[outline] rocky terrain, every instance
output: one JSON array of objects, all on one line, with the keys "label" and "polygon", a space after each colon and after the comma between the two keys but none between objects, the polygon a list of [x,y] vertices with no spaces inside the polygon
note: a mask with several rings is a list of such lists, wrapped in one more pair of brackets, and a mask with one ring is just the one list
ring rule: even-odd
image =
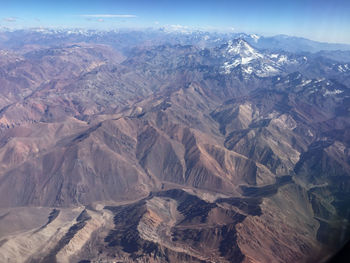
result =
[{"label": "rocky terrain", "polygon": [[0,198],[0,262],[276,262],[324,262],[350,240],[350,62],[338,57],[347,51],[295,52],[260,46],[253,36],[241,35],[231,39],[209,40],[201,35],[186,35],[148,32],[114,33],[103,37],[95,32],[84,33],[40,32],[0,32]]}]

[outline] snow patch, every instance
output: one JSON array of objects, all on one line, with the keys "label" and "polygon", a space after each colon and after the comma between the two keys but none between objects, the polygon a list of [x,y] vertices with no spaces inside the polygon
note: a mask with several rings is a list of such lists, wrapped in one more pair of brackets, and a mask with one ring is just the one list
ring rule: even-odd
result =
[{"label": "snow patch", "polygon": [[316,84],[317,83],[321,82],[325,80],[325,78],[317,78]]},{"label": "snow patch", "polygon": [[350,69],[349,68],[348,64],[343,64],[345,65],[338,65],[337,69],[338,69],[339,72],[346,72]]},{"label": "snow patch", "polygon": [[261,69],[259,71],[258,69],[256,74],[261,77],[264,77],[273,75],[279,73],[279,70],[269,65],[263,65]]},{"label": "snow patch", "polygon": [[241,60],[241,64],[244,64],[242,65],[247,64],[255,58],[249,57],[244,57],[246,58],[242,57]]},{"label": "snow patch", "polygon": [[223,66],[224,72],[226,74],[230,74],[232,69],[236,67],[240,64],[240,60],[239,59],[235,60],[233,63],[227,62],[225,62]]},{"label": "snow patch", "polygon": [[311,80],[302,80],[301,86],[302,85],[303,86],[307,85],[313,81]]},{"label": "snow patch", "polygon": [[251,74],[253,72],[253,68],[251,67],[246,67],[248,68],[244,68],[243,71],[248,74]]},{"label": "snow patch", "polygon": [[288,60],[287,56],[283,55],[281,55],[278,60],[279,63],[283,63],[288,61]]},{"label": "snow patch", "polygon": [[324,96],[331,95],[335,95],[343,93],[344,91],[336,89],[336,90],[331,91],[327,90],[325,91]]},{"label": "snow patch", "polygon": [[255,34],[251,34],[250,36],[254,41],[255,42],[257,43],[260,38],[261,37]]}]

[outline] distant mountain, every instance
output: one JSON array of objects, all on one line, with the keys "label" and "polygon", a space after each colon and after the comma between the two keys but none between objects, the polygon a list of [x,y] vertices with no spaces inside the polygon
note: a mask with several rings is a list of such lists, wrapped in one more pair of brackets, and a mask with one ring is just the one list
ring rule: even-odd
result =
[{"label": "distant mountain", "polygon": [[[263,48],[264,38],[254,35],[224,35],[199,32],[187,33],[155,31],[125,32],[31,30],[0,33],[0,204],[0,262],[272,262],[321,262],[344,245],[350,238],[350,64],[332,56],[344,51],[295,52],[272,45]],[[276,37],[281,43],[289,38]]]},{"label": "distant mountain", "polygon": [[253,38],[248,38],[248,41],[253,44],[259,48],[277,50],[281,50],[293,52],[311,52],[313,53],[324,50],[327,51],[333,50],[348,51],[350,50],[350,44],[341,44],[325,43],[314,41],[307,39],[299,37],[294,37],[283,35],[278,35],[271,37],[260,37],[257,41]]},{"label": "distant mountain", "polygon": [[341,51],[342,50],[334,51],[326,51],[325,50],[315,53],[315,56],[320,56],[324,57],[341,62],[350,62],[350,52],[349,50]]},{"label": "distant mountain", "polygon": [[139,30],[123,30],[123,29],[111,31],[88,30],[82,29],[54,29],[36,28],[38,29],[16,30],[0,30],[0,48],[21,49],[26,46],[31,45],[50,46],[62,44],[69,42],[82,42],[106,44],[125,51],[131,48],[139,45],[170,44],[195,45],[201,47],[214,47],[227,42],[232,39],[240,38],[259,49],[268,49],[274,51],[305,52],[315,53],[321,51],[350,51],[350,44],[342,44],[324,43],[310,40],[305,38],[280,35],[269,37],[260,36],[255,34],[235,33],[228,33],[208,32],[197,30],[188,31],[184,32],[176,30],[157,29]]}]

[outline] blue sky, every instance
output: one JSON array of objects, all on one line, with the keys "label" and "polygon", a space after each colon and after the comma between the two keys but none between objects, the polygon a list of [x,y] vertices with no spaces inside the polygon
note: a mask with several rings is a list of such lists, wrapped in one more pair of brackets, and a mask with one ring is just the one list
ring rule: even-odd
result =
[{"label": "blue sky", "polygon": [[284,34],[305,37],[316,40],[343,43],[350,43],[350,0],[274,0],[268,1],[248,0],[232,1],[222,0],[179,0],[175,1],[163,0],[73,0],[47,1],[39,0],[0,0],[0,26],[10,28],[37,27],[57,27],[106,29],[155,27],[188,28],[255,33],[266,35]]}]

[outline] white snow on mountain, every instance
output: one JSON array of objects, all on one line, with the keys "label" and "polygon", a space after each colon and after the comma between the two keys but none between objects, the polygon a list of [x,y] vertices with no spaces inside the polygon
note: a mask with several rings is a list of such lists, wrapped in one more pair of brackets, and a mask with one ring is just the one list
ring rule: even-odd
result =
[{"label": "white snow on mountain", "polygon": [[317,78],[316,82],[314,83],[319,83],[325,80],[325,78]]},{"label": "white snow on mountain", "polygon": [[343,64],[345,65],[338,65],[337,69],[339,72],[343,72],[344,73],[350,71],[350,68],[348,64]]},{"label": "white snow on mountain", "polygon": [[343,93],[344,91],[337,89],[332,91],[326,90],[323,95],[325,96],[329,95],[327,96],[331,95],[335,95]]},{"label": "white snow on mountain", "polygon": [[245,72],[245,73],[250,74],[253,72],[253,68],[250,66],[246,68],[241,69]]},{"label": "white snow on mountain", "polygon": [[230,74],[236,67],[241,66],[237,69],[241,69],[242,73],[250,75],[250,74],[254,73],[258,76],[263,77],[272,76],[278,74],[282,72],[281,67],[287,63],[293,63],[296,61],[288,59],[287,55],[274,53],[272,54],[265,54],[254,48],[242,39],[237,39],[239,40],[229,41],[223,55],[226,59],[222,67],[224,74]]},{"label": "white snow on mountain", "polygon": [[313,81],[311,80],[307,80],[303,79],[301,85],[301,86],[305,86],[311,83]]},{"label": "white snow on mountain", "polygon": [[256,44],[260,38],[261,37],[255,34],[251,34],[250,36],[254,41]]},{"label": "white snow on mountain", "polygon": [[254,59],[263,57],[264,56],[252,47],[245,41],[241,39],[240,39],[236,42],[230,41],[229,40],[227,50],[228,48],[228,53],[232,55],[240,55],[241,57]]},{"label": "white snow on mountain", "polygon": [[233,63],[225,62],[223,66],[224,72],[226,74],[230,74],[232,69],[239,65],[240,64],[238,60],[237,60]]},{"label": "white snow on mountain", "polygon": [[287,61],[288,60],[287,56],[283,55],[281,55],[278,60],[279,63],[283,63]]},{"label": "white snow on mountain", "polygon": [[270,65],[266,64],[263,65],[263,66],[256,70],[256,74],[261,77],[265,77],[277,74],[280,72],[278,69]]}]

